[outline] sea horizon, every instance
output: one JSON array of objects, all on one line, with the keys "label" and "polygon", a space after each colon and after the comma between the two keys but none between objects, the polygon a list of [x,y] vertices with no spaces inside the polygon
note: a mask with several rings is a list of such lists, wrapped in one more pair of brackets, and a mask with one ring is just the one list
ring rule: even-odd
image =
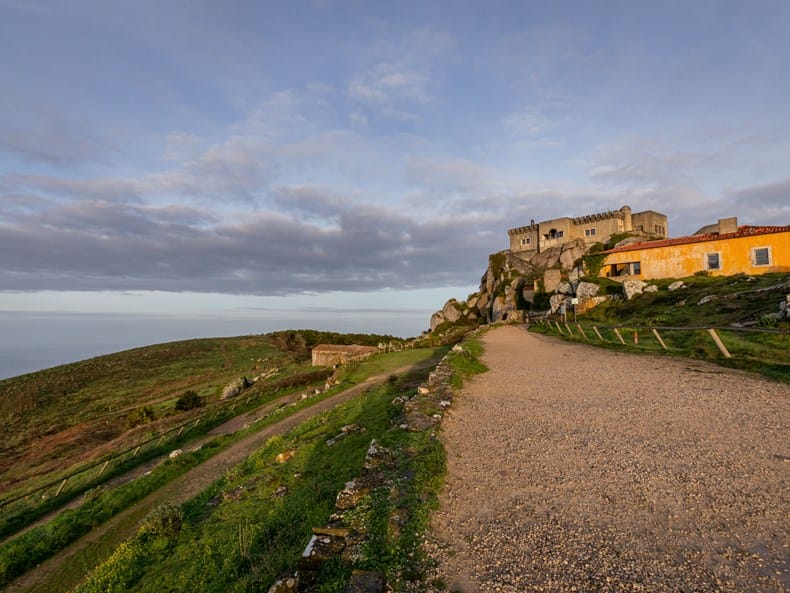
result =
[{"label": "sea horizon", "polygon": [[30,312],[0,311],[0,335],[7,336],[0,344],[0,380],[139,347],[168,342],[200,338],[230,337],[294,329],[312,329],[345,333],[369,333],[389,335],[406,338],[418,335],[428,327],[430,312],[411,310],[362,310],[338,312],[318,311],[279,311],[273,317],[270,313],[182,315],[98,314],[62,312]]}]

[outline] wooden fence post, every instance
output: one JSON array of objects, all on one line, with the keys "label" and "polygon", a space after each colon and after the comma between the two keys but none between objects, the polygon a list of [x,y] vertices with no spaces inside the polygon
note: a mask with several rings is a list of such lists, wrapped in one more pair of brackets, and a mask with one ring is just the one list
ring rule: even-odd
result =
[{"label": "wooden fence post", "polygon": [[137,453],[138,454],[141,447],[142,446],[137,446],[132,454],[132,457],[136,457]]},{"label": "wooden fence post", "polygon": [[60,485],[55,494],[55,497],[59,496],[62,492],[69,478],[67,476]]},{"label": "wooden fence post", "polygon": [[579,331],[584,338],[584,339],[588,339],[588,337],[584,331],[582,327],[578,322],[577,324],[576,324]]},{"label": "wooden fence post", "polygon": [[570,327],[566,321],[564,324],[566,329],[568,332],[569,336],[574,336],[574,335]]},{"label": "wooden fence post", "polygon": [[652,328],[652,332],[653,334],[664,350],[668,349],[656,328]]},{"label": "wooden fence post", "polygon": [[162,443],[165,438],[165,434],[162,434],[159,439],[157,443],[157,447],[159,447]]},{"label": "wooden fence post", "polygon": [[564,335],[564,333],[559,325],[557,321],[554,321],[555,325],[558,331],[561,335]]},{"label": "wooden fence post", "polygon": [[597,327],[598,326],[593,326],[593,329],[600,341],[605,342],[604,338],[603,337]]},{"label": "wooden fence post", "polygon": [[714,328],[708,328],[708,332],[719,349],[725,358],[732,358],[732,356],[726,347],[721,340]]},{"label": "wooden fence post", "polygon": [[99,473],[97,477],[101,477],[104,472],[108,466],[108,465],[110,462],[110,460],[107,460],[102,466]]},{"label": "wooden fence post", "polygon": [[636,329],[634,329],[634,334],[633,339],[634,341],[634,345],[638,345],[639,341],[638,336],[638,330]]},{"label": "wooden fence post", "polygon": [[614,327],[613,330],[614,332],[621,344],[625,345],[625,342],[623,338],[618,329],[618,328]]},{"label": "wooden fence post", "polygon": [[181,436],[184,430],[184,426],[182,425],[179,429],[176,436]]}]

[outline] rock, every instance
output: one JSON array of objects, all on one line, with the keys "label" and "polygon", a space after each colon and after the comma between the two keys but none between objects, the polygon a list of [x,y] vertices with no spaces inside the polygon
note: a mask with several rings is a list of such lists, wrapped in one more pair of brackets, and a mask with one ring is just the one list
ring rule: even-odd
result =
[{"label": "rock", "polygon": [[467,307],[470,309],[476,309],[477,305],[480,300],[480,294],[476,293],[470,297],[467,301]]},{"label": "rock", "polygon": [[174,459],[175,459],[183,454],[183,450],[181,449],[177,449],[172,451],[169,455],[169,459],[173,460]]},{"label": "rock", "polygon": [[273,494],[274,497],[283,497],[287,495],[289,491],[287,486],[283,485],[279,485]]},{"label": "rock", "polygon": [[508,316],[507,321],[511,323],[525,323],[527,318],[527,312],[520,310],[514,310],[509,312]]},{"label": "rock", "polygon": [[578,269],[574,267],[573,269],[568,272],[568,277],[569,281],[573,282],[574,281],[578,281],[580,277],[580,274]]},{"label": "rock", "polygon": [[268,593],[296,593],[298,590],[298,586],[299,582],[297,577],[291,576],[285,576],[277,579],[268,590]]},{"label": "rock", "polygon": [[430,328],[432,332],[440,325],[446,321],[445,315],[443,311],[438,311],[431,316],[430,323]]},{"label": "rock", "polygon": [[644,281],[636,279],[628,279],[623,282],[623,290],[626,300],[631,300],[634,296],[641,295],[644,289],[647,285]]},{"label": "rock", "polygon": [[291,459],[295,456],[297,451],[294,449],[293,449],[282,452],[275,457],[276,462],[281,464],[285,463]]},{"label": "rock", "polygon": [[671,291],[675,291],[679,289],[686,287],[684,283],[681,279],[672,283],[668,286],[668,290]]},{"label": "rock", "polygon": [[335,506],[337,510],[346,510],[356,507],[359,503],[368,493],[368,488],[356,480],[351,480],[345,484],[345,488],[338,493]]},{"label": "rock", "polygon": [[419,386],[417,390],[417,394],[420,395],[426,395],[430,393],[430,389],[426,386]]},{"label": "rock", "polygon": [[463,347],[462,344],[458,343],[452,347],[452,351],[455,352],[459,352],[463,351]]},{"label": "rock", "polygon": [[507,312],[507,305],[506,300],[504,296],[499,296],[494,299],[492,306],[492,322],[501,321],[505,316]]},{"label": "rock", "polygon": [[561,271],[557,269],[546,269],[543,274],[543,278],[544,292],[549,293],[554,292],[561,280]]},{"label": "rock", "polygon": [[385,585],[384,575],[377,571],[369,571],[354,569],[343,593],[383,593]]},{"label": "rock", "polygon": [[556,293],[566,295],[573,295],[573,290],[572,285],[568,282],[560,282],[557,286],[555,290]]},{"label": "rock", "polygon": [[571,270],[579,259],[586,253],[586,246],[583,240],[578,240],[564,245],[562,252],[559,258],[559,262],[562,268],[566,270]]},{"label": "rock", "polygon": [[653,293],[658,292],[658,287],[655,285],[647,285],[643,290],[644,293]]},{"label": "rock", "polygon": [[697,303],[697,305],[703,305],[708,303],[714,300],[716,300],[719,298],[715,295],[709,295],[702,297]]},{"label": "rock", "polygon": [[556,313],[562,304],[567,302],[568,299],[565,295],[555,294],[550,297],[550,307],[551,313]]},{"label": "rock", "polygon": [[453,323],[457,321],[461,318],[463,308],[461,304],[454,299],[450,299],[444,306],[442,310],[444,315],[445,319]]},{"label": "rock", "polygon": [[228,399],[239,395],[243,390],[252,385],[252,382],[245,376],[226,385],[222,392],[221,397],[222,400]]},{"label": "rock", "polygon": [[588,282],[580,282],[576,288],[576,296],[581,299],[595,297],[598,293],[600,287],[596,284]]}]

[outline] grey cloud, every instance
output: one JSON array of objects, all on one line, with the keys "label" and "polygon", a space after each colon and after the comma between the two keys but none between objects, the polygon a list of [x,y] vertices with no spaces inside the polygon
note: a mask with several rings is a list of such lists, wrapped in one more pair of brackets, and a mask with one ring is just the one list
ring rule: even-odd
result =
[{"label": "grey cloud", "polygon": [[484,255],[505,243],[500,221],[490,221],[482,225],[470,217],[430,224],[385,208],[363,207],[329,197],[327,201],[335,210],[337,223],[325,228],[293,216],[264,211],[236,224],[210,222],[210,217],[197,212],[126,205],[122,209],[109,202],[92,201],[54,207],[35,217],[17,216],[0,225],[0,286],[7,290],[56,289],[201,291],[260,294],[282,294],[336,290],[364,291],[385,288],[431,287],[475,282],[485,264]]},{"label": "grey cloud", "polygon": [[785,181],[743,188],[733,192],[732,197],[736,204],[750,207],[761,206],[778,207],[786,211],[790,211],[790,179]]}]

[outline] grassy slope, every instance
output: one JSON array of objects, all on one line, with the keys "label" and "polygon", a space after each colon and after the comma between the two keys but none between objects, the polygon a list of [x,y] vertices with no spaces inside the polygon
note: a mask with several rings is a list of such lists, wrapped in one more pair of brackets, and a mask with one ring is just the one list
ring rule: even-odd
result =
[{"label": "grassy slope", "polygon": [[[778,305],[790,291],[790,274],[767,274],[750,279],[746,276],[718,277],[696,276],[684,279],[687,287],[671,292],[666,289],[673,279],[653,282],[659,287],[659,292],[642,294],[629,301],[617,300],[605,303],[579,317],[579,321],[588,327],[593,324],[625,326],[635,328],[655,326],[689,326],[724,327],[732,324],[758,321],[767,314],[778,311]],[[758,372],[777,380],[790,381],[790,334],[751,333],[719,330],[722,340],[733,355],[733,359],[725,359],[705,331],[663,331],[662,336],[669,349],[668,353],[710,360],[726,366]],[[647,331],[640,331],[638,351],[663,352],[659,342]],[[621,348],[612,331],[601,330],[610,347]],[[625,335],[628,350],[637,350],[633,345],[633,331]],[[776,324],[762,322],[776,329],[790,329],[788,322]],[[707,303],[697,304],[705,297],[715,297]],[[532,326],[538,331],[546,331],[537,326]],[[611,290],[619,289],[612,283]]]},{"label": "grassy slope", "polygon": [[[61,549],[66,545],[155,489],[161,486],[253,430],[257,430],[283,417],[323,399],[346,387],[363,381],[369,377],[388,373],[405,366],[416,364],[437,356],[437,350],[421,349],[377,355],[363,362],[349,365],[339,377],[341,385],[316,398],[299,402],[294,408],[282,408],[265,421],[259,423],[230,437],[226,436],[219,437],[205,445],[196,453],[184,454],[175,461],[168,461],[151,473],[114,489],[92,492],[87,503],[76,509],[67,511],[41,526],[12,541],[0,545],[0,583],[5,582]],[[75,568],[81,576],[85,571],[80,562]],[[63,570],[71,570],[71,566]]]},{"label": "grassy slope", "polygon": [[[156,512],[151,520],[145,521],[135,537],[121,544],[110,558],[97,569],[79,591],[85,593],[113,590],[152,591],[180,590],[223,591],[266,590],[277,575],[293,568],[314,527],[325,524],[333,509],[336,493],[348,479],[358,474],[369,442],[373,437],[388,448],[402,453],[396,475],[410,475],[411,479],[393,477],[402,495],[401,508],[408,520],[393,533],[388,517],[394,509],[389,495],[374,493],[362,507],[360,519],[368,526],[369,541],[356,566],[383,571],[396,591],[406,589],[403,579],[414,581],[426,576],[419,546],[445,473],[445,457],[440,442],[427,431],[415,433],[391,428],[400,411],[392,400],[400,394],[413,395],[416,386],[428,371],[422,371],[388,384],[305,423],[283,437],[274,439],[243,463],[229,470],[224,478],[185,505]],[[477,341],[464,352],[451,355],[450,366],[455,370],[454,383],[485,369],[477,359],[482,349]],[[320,591],[342,591],[351,567],[329,564],[319,578]],[[325,441],[350,423],[364,427],[364,432],[353,432],[330,448]],[[285,464],[275,463],[276,454],[291,450],[297,454]],[[370,361],[367,365],[386,372],[379,361]]]},{"label": "grassy slope", "polygon": [[[231,338],[189,340],[134,349],[0,381],[0,423],[5,427],[0,449],[0,491],[19,487],[21,482],[42,477],[121,447],[126,443],[138,442],[143,435],[181,422],[184,415],[175,413],[174,402],[187,389],[195,390],[210,402],[217,399],[224,385],[243,375],[252,376],[276,367],[282,372],[270,380],[274,382],[284,375],[309,369],[309,348],[319,342],[349,343],[353,341],[372,344],[390,340],[390,336],[371,336],[345,335],[304,330]],[[152,408],[159,421],[129,431],[128,415],[147,406]]]}]

